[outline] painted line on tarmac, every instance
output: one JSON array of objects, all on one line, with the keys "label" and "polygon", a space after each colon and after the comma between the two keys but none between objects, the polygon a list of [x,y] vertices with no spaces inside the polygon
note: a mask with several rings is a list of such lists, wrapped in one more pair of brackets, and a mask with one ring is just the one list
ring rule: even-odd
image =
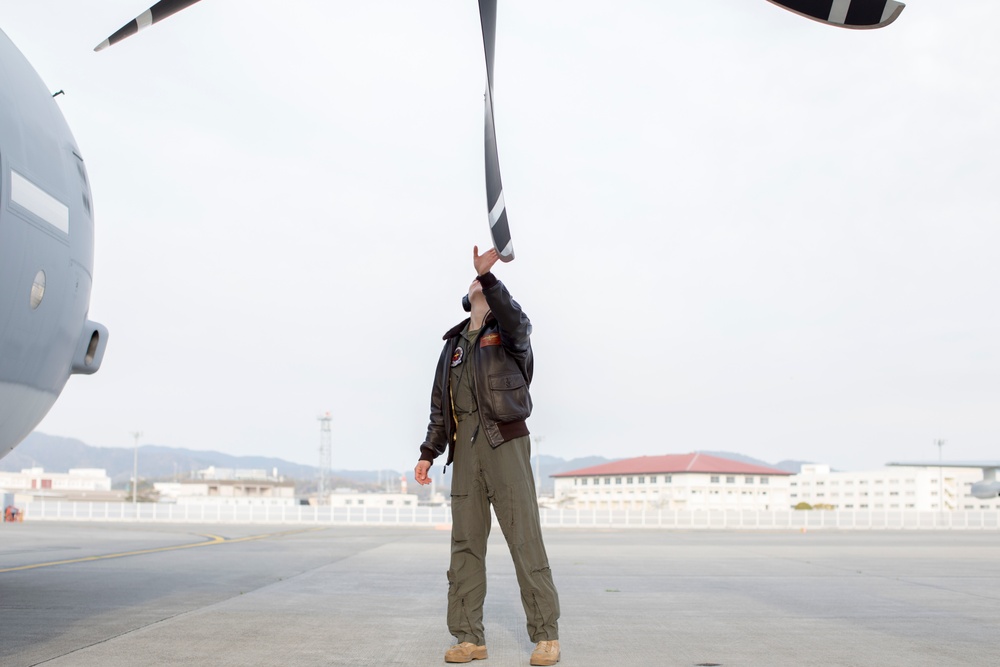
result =
[{"label": "painted line on tarmac", "polygon": [[92,556],[12,567],[0,569],[0,574],[4,573],[64,565],[159,553],[185,549],[253,541],[324,530],[326,528],[309,528],[235,538],[227,538],[210,534],[200,534],[209,539],[205,541],[171,546]]}]

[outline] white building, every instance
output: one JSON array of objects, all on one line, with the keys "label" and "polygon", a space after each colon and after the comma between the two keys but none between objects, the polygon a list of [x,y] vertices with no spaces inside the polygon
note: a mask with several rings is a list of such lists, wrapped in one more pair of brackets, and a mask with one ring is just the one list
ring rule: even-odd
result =
[{"label": "white building", "polygon": [[788,471],[744,463],[699,453],[680,455],[648,456],[628,459],[552,475],[555,480],[555,502],[559,507],[581,509],[646,510],[764,510],[785,509],[789,507],[788,478],[792,475]]},{"label": "white building", "polygon": [[418,506],[418,498],[417,494],[395,493],[367,493],[350,490],[342,490],[338,489],[327,496],[328,505],[332,507],[379,508],[414,508]]},{"label": "white building", "polygon": [[41,467],[23,469],[18,473],[0,471],[0,490],[15,493],[17,497],[17,502],[27,502],[33,500],[92,500],[97,501],[120,500],[124,493],[111,491],[111,480],[104,469],[81,468],[71,469],[66,473],[47,472]]},{"label": "white building", "polygon": [[218,468],[214,466],[209,466],[208,468],[197,471],[192,474],[193,479],[206,480],[225,480],[229,481],[244,480],[272,480],[283,481],[283,477],[278,476],[277,468],[273,468],[270,474],[264,469]]},{"label": "white building", "polygon": [[790,478],[789,494],[791,507],[803,502],[812,506],[827,506],[833,509],[882,511],[899,510],[932,511],[1000,509],[1000,501],[996,499],[983,500],[973,497],[970,492],[972,484],[983,479],[981,468],[949,468],[894,466],[872,471],[848,472],[832,472],[827,464],[802,465],[801,473]]},{"label": "white building", "polygon": [[192,479],[178,482],[154,482],[154,489],[158,494],[160,503],[173,503],[183,505],[196,505],[287,506],[296,505],[294,482],[279,477],[275,468],[270,475],[265,469],[235,469],[210,467],[191,474]]},{"label": "white building", "polygon": [[175,503],[180,505],[201,504],[276,506],[296,504],[294,483],[265,480],[201,480],[184,482],[154,483],[154,489],[159,495],[159,502]]}]

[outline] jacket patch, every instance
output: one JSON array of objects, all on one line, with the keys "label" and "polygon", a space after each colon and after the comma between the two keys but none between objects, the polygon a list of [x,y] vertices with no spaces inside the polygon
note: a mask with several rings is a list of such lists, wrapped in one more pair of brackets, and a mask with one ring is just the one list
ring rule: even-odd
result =
[{"label": "jacket patch", "polygon": [[490,333],[482,336],[480,340],[480,347],[482,347],[502,345],[500,333]]},{"label": "jacket patch", "polygon": [[462,347],[458,346],[455,350],[452,357],[451,366],[453,368],[457,366],[462,362],[464,355],[464,351]]}]

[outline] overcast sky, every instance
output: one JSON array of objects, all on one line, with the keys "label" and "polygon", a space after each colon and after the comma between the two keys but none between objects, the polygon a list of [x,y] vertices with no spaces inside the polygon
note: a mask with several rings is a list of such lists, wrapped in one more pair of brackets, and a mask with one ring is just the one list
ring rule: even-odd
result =
[{"label": "overcast sky", "polygon": [[[895,24],[876,32],[833,29],[756,0],[710,2],[503,0],[498,9],[495,104],[500,162],[517,260],[494,269],[534,321],[534,414],[528,424],[546,455],[621,457],[729,449],[772,462],[790,458],[825,462],[842,469],[868,469],[895,459],[937,459],[934,439],[944,438],[946,459],[1000,458],[1000,160],[999,5],[993,0],[912,0]],[[459,301],[472,277],[471,247],[489,245],[483,166],[484,61],[477,4],[471,0],[271,1],[206,0],[105,52],[91,48],[151,4],[146,0],[12,0],[0,6],[0,26],[29,58],[58,99],[88,164],[98,224],[91,318],[110,328],[108,352],[98,375],[74,377],[39,430],[101,446],[131,446],[136,429],[145,443],[318,462],[319,414],[333,413],[333,468],[412,468],[425,432],[432,379],[443,332],[463,317]]]}]

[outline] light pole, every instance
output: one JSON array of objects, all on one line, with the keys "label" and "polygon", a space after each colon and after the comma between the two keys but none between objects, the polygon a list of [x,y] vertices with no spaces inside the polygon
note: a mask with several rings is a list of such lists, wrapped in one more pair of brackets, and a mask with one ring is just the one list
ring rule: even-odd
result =
[{"label": "light pole", "polygon": [[317,419],[321,422],[321,432],[319,453],[320,453],[317,505],[323,505],[326,501],[327,490],[326,488],[331,466],[332,452],[332,429],[331,431],[332,417],[330,411],[327,411]]},{"label": "light pole", "polygon": [[133,503],[134,507],[137,506],[137,487],[138,479],[137,472],[138,452],[139,440],[143,434],[139,431],[134,431],[130,433],[133,437],[135,442],[134,449],[134,461],[132,483],[132,489]]},{"label": "light pole", "polygon": [[943,479],[943,468],[941,465],[942,461],[942,448],[946,441],[942,439],[938,439],[934,441],[939,450],[939,511],[943,516],[944,510]]}]

